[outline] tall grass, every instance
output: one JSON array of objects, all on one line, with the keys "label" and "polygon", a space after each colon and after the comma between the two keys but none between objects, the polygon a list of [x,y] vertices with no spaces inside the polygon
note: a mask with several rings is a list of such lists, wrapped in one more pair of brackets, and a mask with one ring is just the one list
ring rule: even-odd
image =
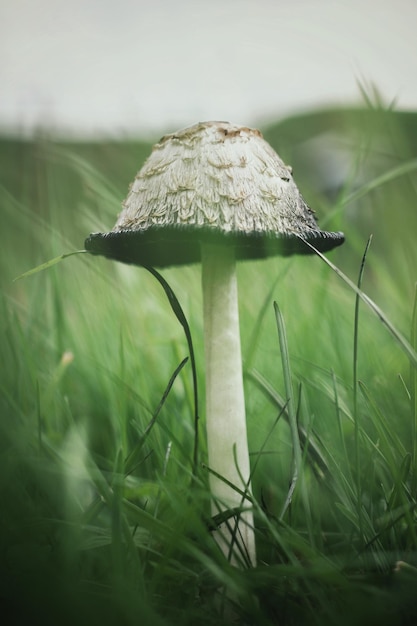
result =
[{"label": "tall grass", "polygon": [[[148,271],[81,254],[15,283],[14,277],[54,256],[80,249],[88,232],[110,229],[129,184],[150,148],[141,144],[61,144],[42,138],[29,142],[6,139],[0,142],[2,246],[1,255],[1,548],[2,598],[18,623],[107,624],[258,624],[414,624],[417,612],[413,591],[417,582],[416,475],[416,370],[413,355],[417,345],[415,285],[417,276],[416,145],[415,116],[376,109],[312,114],[265,129],[265,136],[295,169],[296,180],[327,229],[344,229],[347,243],[328,256],[338,273],[316,256],[241,263],[238,269],[249,439],[252,460],[254,508],[259,559],[257,568],[241,571],[229,566],[212,539],[208,484],[205,466],[203,360],[200,278],[199,266],[166,270],[162,273],[180,302],[191,332],[196,360],[200,410],[198,464],[195,472],[195,397],[188,342],[160,284]],[[361,271],[362,258],[370,234],[374,235]],[[367,295],[360,301],[355,285]]]}]

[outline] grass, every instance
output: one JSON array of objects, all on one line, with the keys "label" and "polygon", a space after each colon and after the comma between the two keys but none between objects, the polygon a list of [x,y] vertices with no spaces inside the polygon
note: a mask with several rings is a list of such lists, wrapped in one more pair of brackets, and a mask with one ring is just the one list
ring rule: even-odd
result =
[{"label": "grass", "polygon": [[[30,142],[7,138],[0,140],[1,282],[1,535],[1,600],[14,614],[15,623],[196,625],[247,624],[414,624],[416,619],[417,547],[416,504],[417,470],[417,380],[414,356],[417,345],[416,266],[416,115],[395,113],[379,105],[362,110],[313,113],[265,129],[265,136],[294,168],[296,180],[326,229],[344,230],[348,241],[327,257],[353,284],[348,284],[318,256],[239,264],[242,342],[259,566],[243,571],[229,567],[212,542],[207,470],[205,466],[203,362],[200,274],[199,266],[162,271],[180,302],[191,332],[196,361],[200,411],[198,463],[194,472],[195,398],[187,338],[159,282],[147,271],[80,254],[15,283],[12,279],[50,258],[80,249],[88,232],[110,229],[128,185],[151,147],[133,141],[92,144],[55,142],[41,136]],[[361,271],[362,258],[370,234],[374,235]],[[366,296],[359,300],[355,285],[359,283]]]}]

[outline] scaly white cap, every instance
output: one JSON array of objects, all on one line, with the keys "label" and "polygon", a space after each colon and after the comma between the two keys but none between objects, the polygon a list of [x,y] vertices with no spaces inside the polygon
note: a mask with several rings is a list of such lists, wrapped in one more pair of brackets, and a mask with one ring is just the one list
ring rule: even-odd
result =
[{"label": "scaly white cap", "polygon": [[321,231],[312,212],[303,199],[293,179],[291,170],[264,139],[259,131],[225,122],[204,122],[165,136],[154,147],[152,152],[133,182],[112,232],[92,234],[86,241],[86,247],[89,252],[140,265],[165,266],[196,262],[200,260],[200,242],[227,243],[234,247],[236,259],[259,258],[279,254],[310,253],[311,249],[303,243],[307,241],[321,251],[327,251],[343,243],[343,233]]}]

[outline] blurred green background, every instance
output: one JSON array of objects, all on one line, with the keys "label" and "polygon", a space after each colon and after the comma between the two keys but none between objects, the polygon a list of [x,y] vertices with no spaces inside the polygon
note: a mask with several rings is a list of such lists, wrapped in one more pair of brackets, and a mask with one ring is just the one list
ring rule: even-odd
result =
[{"label": "blurred green background", "polygon": [[[393,623],[409,624],[416,615],[412,589],[416,582],[416,369],[386,326],[364,303],[360,304],[357,335],[354,328],[355,294],[318,257],[292,258],[240,263],[238,270],[249,444],[255,462],[254,493],[258,506],[259,568],[252,574],[231,573],[215,553],[204,523],[208,513],[207,477],[202,470],[194,497],[189,499],[194,435],[192,385],[189,363],[178,376],[149,435],[145,431],[176,367],[187,354],[187,343],[159,284],[144,270],[85,255],[74,256],[42,272],[14,282],[20,274],[60,254],[81,250],[89,232],[111,230],[129,185],[151,149],[151,143],[138,140],[95,142],[59,141],[42,132],[30,139],[0,137],[1,293],[1,503],[2,599],[22,623],[31,615],[34,623],[156,623],[212,624],[229,623],[218,607],[215,590],[232,579],[237,591],[240,623]],[[413,311],[417,273],[417,113],[389,110],[377,102],[362,108],[312,111],[262,128],[263,135],[293,169],[295,181],[325,230],[343,230],[347,242],[327,256],[356,283],[368,237],[373,234],[361,284],[402,336],[414,343]],[[285,519],[278,521],[291,475],[291,438],[284,417],[273,427],[285,397],[273,301],[277,301],[285,320],[300,426],[308,439],[303,451],[310,510],[297,495]],[[196,352],[200,397],[200,458],[205,461],[203,359],[200,271],[199,265],[163,271],[181,303],[190,325]],[[137,462],[126,471],[132,453]]]}]

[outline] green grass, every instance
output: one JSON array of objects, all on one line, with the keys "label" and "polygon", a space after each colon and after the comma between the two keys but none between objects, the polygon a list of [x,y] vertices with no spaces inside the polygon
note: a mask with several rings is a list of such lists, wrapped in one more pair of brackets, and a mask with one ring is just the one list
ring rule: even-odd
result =
[{"label": "green grass", "polygon": [[[362,110],[312,113],[265,128],[265,136],[295,169],[295,180],[327,229],[344,230],[347,243],[327,256],[356,286],[368,237],[373,234],[360,281],[365,300],[318,256],[241,263],[238,270],[249,440],[252,460],[254,503],[259,561],[255,569],[242,571],[229,567],[211,539],[204,431],[204,386],[200,270],[197,266],[162,271],[181,304],[191,330],[197,365],[200,421],[198,471],[194,473],[194,390],[187,340],[159,282],[146,271],[82,254],[14,283],[13,278],[51,258],[80,249],[88,232],[111,228],[127,188],[151,147],[134,141],[91,144],[55,142],[44,137],[29,141],[0,139],[1,290],[1,460],[0,483],[1,600],[15,615],[15,623],[70,624],[218,625],[232,623],[264,625],[343,624],[414,624],[417,617],[414,589],[417,583],[417,424],[416,378],[417,318],[415,299],[417,268],[416,114],[399,114],[379,106]],[[331,174],[335,161],[343,166],[343,177]],[[231,612],[223,594],[226,587],[235,605]]]}]

